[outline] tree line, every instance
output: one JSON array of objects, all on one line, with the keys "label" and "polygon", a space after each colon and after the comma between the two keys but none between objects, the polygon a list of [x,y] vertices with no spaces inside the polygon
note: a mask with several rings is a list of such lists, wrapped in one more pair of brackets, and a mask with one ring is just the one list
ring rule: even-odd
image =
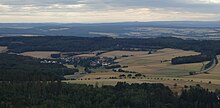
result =
[{"label": "tree line", "polygon": [[12,54],[0,54],[0,81],[41,81],[45,80],[50,81],[60,80],[64,79],[63,75],[75,74],[73,73],[80,71],[76,69],[69,69],[66,67],[60,64],[42,64],[39,59],[35,59],[30,57],[26,57]]},{"label": "tree line", "polygon": [[199,54],[201,55],[197,55],[185,56],[172,58],[171,63],[174,64],[182,64],[193,63],[197,63],[205,61],[210,61],[215,58],[217,57],[213,55],[209,55]]},{"label": "tree line", "polygon": [[220,101],[218,98],[218,93],[210,92],[198,86],[194,87],[191,87],[187,90],[183,90],[183,93],[179,96],[174,95],[170,89],[162,84],[129,84],[120,82],[115,86],[108,86],[96,87],[92,86],[71,84],[64,83],[57,81],[59,82],[0,82],[0,108],[8,108],[6,107],[14,108],[22,108],[26,107],[37,108],[90,108],[220,108]]},{"label": "tree line", "polygon": [[69,36],[71,37],[53,36],[44,36],[40,37],[6,37],[0,38],[0,46],[8,46],[10,52],[16,52],[21,53],[19,52],[33,51],[55,51],[68,52],[85,51],[106,50],[122,50],[124,49],[129,50],[134,48],[138,48],[141,50],[157,49],[166,48],[173,48],[187,50],[191,50],[204,53],[210,53],[213,55],[220,54],[220,41],[208,40],[185,40],[177,38],[169,37],[151,38],[147,39],[129,38],[122,38],[100,37],[75,37]]}]

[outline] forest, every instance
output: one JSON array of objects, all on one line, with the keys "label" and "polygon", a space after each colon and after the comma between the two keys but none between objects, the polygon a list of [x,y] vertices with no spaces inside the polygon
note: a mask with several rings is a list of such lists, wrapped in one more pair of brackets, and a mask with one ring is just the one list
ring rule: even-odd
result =
[{"label": "forest", "polygon": [[169,37],[151,38],[147,39],[129,38],[122,38],[100,37],[87,37],[57,36],[45,36],[39,37],[41,36],[37,37],[4,37],[0,38],[0,46],[8,46],[10,52],[15,52],[19,53],[29,51],[55,51],[68,52],[85,51],[106,50],[124,50],[124,49],[128,50],[134,48],[138,48],[141,50],[157,49],[168,48],[173,48],[187,50],[191,50],[208,54],[210,53],[214,55],[219,54],[220,54],[220,41],[208,40],[185,40],[177,38]]},{"label": "forest", "polygon": [[199,55],[186,56],[180,57],[176,57],[171,60],[172,64],[180,64],[195,63],[199,63],[205,61],[210,61],[215,58],[217,57],[213,55],[214,56],[208,55],[203,55],[201,54]]},{"label": "forest", "polygon": [[64,79],[64,77],[62,76],[72,74],[79,71],[76,69],[69,69],[64,66],[60,64],[42,64],[39,59],[35,59],[33,58],[27,57],[11,54],[0,54],[0,81],[45,81],[43,80],[50,81],[55,81]]},{"label": "forest", "polygon": [[162,84],[145,84],[147,83],[139,84],[131,84],[120,82],[115,86],[102,86],[102,87],[82,85],[70,84],[59,82],[28,82],[0,82],[0,108],[23,108],[27,107],[36,108],[94,108],[220,108],[220,100],[218,99],[219,93],[217,92],[210,92],[202,88],[198,85],[194,87],[184,90],[180,96],[174,95],[170,89]]}]

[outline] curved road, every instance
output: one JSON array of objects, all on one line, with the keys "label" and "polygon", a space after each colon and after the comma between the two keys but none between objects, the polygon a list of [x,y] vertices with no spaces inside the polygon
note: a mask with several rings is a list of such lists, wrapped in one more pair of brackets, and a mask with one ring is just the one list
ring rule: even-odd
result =
[{"label": "curved road", "polygon": [[212,65],[208,68],[206,70],[205,67],[207,65],[203,65],[202,69],[201,69],[200,73],[204,73],[209,71],[214,68],[217,64],[217,61],[214,57]]}]

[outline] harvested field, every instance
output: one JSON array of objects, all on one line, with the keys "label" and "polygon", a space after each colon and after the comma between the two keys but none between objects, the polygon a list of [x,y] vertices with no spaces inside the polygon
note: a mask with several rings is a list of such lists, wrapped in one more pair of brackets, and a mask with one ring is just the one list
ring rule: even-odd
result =
[{"label": "harvested field", "polygon": [[57,54],[61,52],[49,51],[34,51],[32,52],[27,52],[21,53],[21,55],[26,56],[34,57],[35,58],[49,58],[47,59],[51,58],[51,54]]},{"label": "harvested field", "polygon": [[[185,85],[189,87],[190,86],[197,86],[195,85],[199,84],[203,87],[213,91],[220,88],[220,85],[218,84],[209,84],[205,82],[194,82],[182,80],[167,80],[147,79],[98,79],[100,80],[94,79],[88,80],[84,80],[78,79],[80,80],[67,80],[63,82],[78,84],[96,85],[100,86],[107,85],[113,85],[113,86],[117,84],[117,82],[126,82],[131,84],[132,83],[163,83],[165,85],[170,87],[173,92],[177,92],[180,93],[182,89]],[[178,86],[174,86],[175,83]]]},{"label": "harvested field", "polygon": [[93,53],[89,54],[83,54],[77,55],[74,57],[95,57],[97,55]]},{"label": "harvested field", "polygon": [[7,47],[1,46],[0,47],[0,53],[6,52],[8,50]]},{"label": "harvested field", "polygon": [[[213,80],[219,80],[219,85],[220,83],[220,63],[218,63],[215,68],[209,71],[208,74],[201,74],[193,76],[187,76],[190,78],[207,79],[208,79],[212,81]],[[218,55],[218,61],[220,61],[220,55]]]},{"label": "harvested field", "polygon": [[[173,76],[176,76],[187,75],[192,71],[200,71],[201,68],[203,64],[201,63],[186,64],[178,65],[172,65],[170,61],[172,58],[180,56],[196,55],[199,54],[199,53],[191,51],[186,51],[174,49],[165,48],[167,49],[158,50],[156,53],[152,54],[136,52],[133,52],[134,56],[121,58],[115,61],[119,62],[120,65],[124,66],[128,66],[128,68],[125,68],[125,70],[138,72],[143,74],[152,75]],[[107,54],[113,54],[113,52],[109,53]],[[115,54],[119,54],[118,52]],[[137,54],[134,54],[135,53]]]},{"label": "harvested field", "polygon": [[[65,82],[81,84],[96,85],[98,84],[99,86],[106,85],[114,85],[118,82],[137,83],[162,83],[168,86],[175,92],[180,92],[185,85],[188,86],[194,86],[198,84],[205,88],[206,88],[210,90],[220,89],[220,65],[218,64],[214,69],[209,72],[209,74],[201,74],[190,76],[188,76],[189,72],[196,71],[200,71],[203,65],[203,63],[194,63],[190,64],[172,65],[170,61],[170,60],[175,57],[181,56],[198,55],[199,53],[191,51],[186,51],[174,49],[170,49],[166,49],[158,50],[156,53],[152,54],[148,54],[147,52],[131,51],[113,51],[102,54],[101,56],[108,57],[120,57],[116,60],[120,65],[124,66],[128,66],[128,68],[123,68],[123,70],[134,71],[135,71],[143,74],[147,76],[145,78],[141,78],[131,79],[130,78],[120,79],[118,77],[119,75],[123,74],[127,75],[129,73],[125,73],[111,72],[111,70],[100,69],[96,69],[95,71],[96,73],[89,74],[76,80],[72,80],[66,81]],[[121,57],[123,55],[132,55],[134,56],[122,57]],[[116,77],[118,78],[116,79],[109,79],[109,77]],[[208,62],[204,62],[205,65]],[[174,84],[178,85],[174,87]],[[161,61],[165,61],[166,62],[161,62]],[[220,61],[220,56],[219,59]]]},{"label": "harvested field", "polygon": [[109,79],[111,77],[117,77],[117,79],[119,75],[123,74],[124,73],[114,72],[99,72],[95,73],[89,74],[81,78],[82,79],[88,79],[86,78],[95,79],[99,78],[104,79]]},{"label": "harvested field", "polygon": [[99,56],[105,57],[109,57],[114,58],[115,57],[119,57],[119,58],[124,55],[128,55],[131,56],[131,55],[135,56],[147,54],[149,53],[146,51],[112,51],[110,52],[104,53]]}]

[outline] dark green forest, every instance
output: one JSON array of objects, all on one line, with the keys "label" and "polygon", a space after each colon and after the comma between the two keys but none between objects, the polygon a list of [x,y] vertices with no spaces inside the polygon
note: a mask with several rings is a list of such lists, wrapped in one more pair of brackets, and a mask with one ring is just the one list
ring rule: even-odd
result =
[{"label": "dark green forest", "polygon": [[203,55],[201,54],[199,55],[186,56],[180,57],[176,57],[171,60],[172,64],[182,64],[193,63],[197,63],[205,61],[210,61],[215,58],[217,57],[213,55]]},{"label": "dark green forest", "polygon": [[210,92],[198,86],[194,87],[191,87],[187,90],[183,90],[183,93],[179,96],[175,96],[169,88],[161,84],[130,84],[120,82],[115,86],[108,86],[98,87],[83,85],[69,84],[59,82],[0,82],[0,107],[3,108],[220,108],[220,101],[217,96],[220,94]]},{"label": "dark green forest", "polygon": [[39,59],[35,59],[30,57],[26,57],[12,54],[0,54],[0,81],[44,81],[42,80],[50,81],[61,80],[65,78],[62,76],[72,74],[78,71],[79,70],[73,69],[69,69],[64,66],[60,64],[42,64]]},{"label": "dark green forest", "polygon": [[[214,55],[220,54],[220,41],[210,40],[185,40],[177,38],[169,37],[151,38],[147,39],[131,38],[122,38],[100,37],[85,37],[51,36],[43,36],[41,37],[6,37],[0,38],[0,46],[8,46],[9,50],[9,52],[13,52],[18,53],[29,51],[49,51],[72,52],[78,52],[89,51],[104,50],[108,51],[115,50],[132,50],[135,48],[143,51],[148,50],[148,51],[160,49],[165,48],[170,48],[186,50],[192,50],[197,52],[201,52],[201,55],[195,56],[183,57],[179,57],[172,60],[174,64],[195,63],[203,61],[211,60],[216,56]],[[204,58],[204,56],[206,57],[208,58]]]},{"label": "dark green forest", "polygon": [[8,46],[10,52],[16,52],[21,53],[19,52],[33,51],[59,51],[64,52],[85,51],[106,50],[115,50],[119,49],[124,50],[129,50],[132,48],[139,48],[142,50],[156,49],[167,48],[173,48],[187,50],[191,50],[201,52],[206,54],[209,53],[216,54],[220,54],[220,41],[208,40],[185,40],[177,38],[170,37],[152,38],[147,39],[129,38],[121,38],[99,37],[77,37],[51,36],[45,36],[41,37],[6,37],[0,38],[0,46]]}]

